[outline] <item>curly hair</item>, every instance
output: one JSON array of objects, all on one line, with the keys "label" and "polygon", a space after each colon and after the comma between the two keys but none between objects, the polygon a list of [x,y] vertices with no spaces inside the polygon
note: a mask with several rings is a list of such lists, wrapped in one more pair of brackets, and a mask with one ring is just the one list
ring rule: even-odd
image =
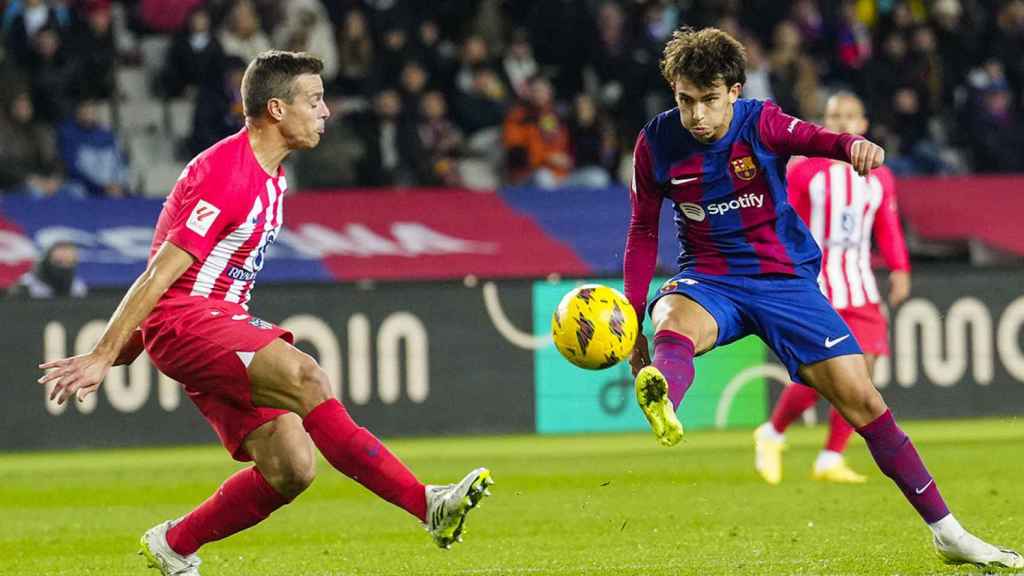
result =
[{"label": "curly hair", "polygon": [[291,103],[294,96],[293,89],[293,80],[298,76],[304,74],[320,74],[323,68],[323,63],[319,58],[304,52],[290,52],[275,50],[270,50],[262,53],[249,64],[244,74],[241,88],[244,112],[247,117],[256,118],[262,116],[270,99],[275,98]]},{"label": "curly hair", "polygon": [[727,33],[712,27],[695,30],[689,27],[684,27],[673,32],[672,38],[666,44],[660,64],[660,69],[663,76],[671,86],[680,77],[686,78],[701,88],[708,88],[720,79],[729,87],[737,83],[745,84],[746,52],[741,43]]}]

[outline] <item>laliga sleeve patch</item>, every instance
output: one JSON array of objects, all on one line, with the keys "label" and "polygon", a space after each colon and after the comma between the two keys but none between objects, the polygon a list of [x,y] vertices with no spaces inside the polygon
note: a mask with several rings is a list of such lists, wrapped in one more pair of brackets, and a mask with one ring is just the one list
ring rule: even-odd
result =
[{"label": "laliga sleeve patch", "polygon": [[186,227],[204,238],[212,224],[220,214],[221,210],[212,204],[204,200],[199,200],[190,215],[186,223]]}]

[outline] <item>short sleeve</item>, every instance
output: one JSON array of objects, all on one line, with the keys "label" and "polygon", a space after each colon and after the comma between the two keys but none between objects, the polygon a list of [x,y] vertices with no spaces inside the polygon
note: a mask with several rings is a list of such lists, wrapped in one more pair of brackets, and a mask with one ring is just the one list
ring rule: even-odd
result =
[{"label": "short sleeve", "polygon": [[171,221],[166,239],[176,246],[188,252],[199,261],[205,260],[216,244],[237,221],[237,216],[232,207],[236,204],[231,202],[228,178],[205,165],[193,161],[185,170],[175,186],[172,196],[177,196],[178,208]]}]

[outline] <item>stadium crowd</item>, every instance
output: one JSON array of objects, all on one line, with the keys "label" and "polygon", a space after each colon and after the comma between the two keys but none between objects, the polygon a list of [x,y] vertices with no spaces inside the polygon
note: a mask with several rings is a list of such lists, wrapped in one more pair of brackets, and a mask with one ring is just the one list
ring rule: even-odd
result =
[{"label": "stadium crowd", "polygon": [[[1024,0],[563,0],[139,0],[113,4],[108,0],[8,0],[2,4],[0,189],[37,195],[120,196],[133,193],[122,127],[102,120],[101,110],[116,108],[121,93],[117,70],[147,68],[146,93],[157,102],[185,98],[193,103],[191,132],[175,144],[179,164],[243,125],[238,89],[246,62],[265,49],[307,50],[322,58],[332,117],[320,147],[297,158],[291,170],[303,188],[419,186],[492,188],[500,185],[603,186],[627,177],[633,138],[649,117],[674,105],[658,70],[661,47],[678,26],[717,26],[742,39],[749,52],[745,96],[774,99],[783,109],[807,119],[820,119],[827,95],[838,89],[851,89],[867,101],[873,139],[887,147],[889,164],[897,174],[941,174],[1024,171],[1021,110],[1024,105]],[[120,36],[170,39],[156,62]]]}]

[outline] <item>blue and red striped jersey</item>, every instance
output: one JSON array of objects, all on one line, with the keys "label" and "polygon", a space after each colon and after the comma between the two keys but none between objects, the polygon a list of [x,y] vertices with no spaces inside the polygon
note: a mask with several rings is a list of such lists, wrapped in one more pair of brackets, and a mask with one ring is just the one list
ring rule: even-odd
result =
[{"label": "blue and red striped jersey", "polygon": [[632,211],[624,261],[625,293],[643,319],[647,290],[656,265],[658,224],[661,203],[666,199],[673,203],[680,247],[679,270],[715,275],[744,275],[781,274],[815,279],[819,273],[821,254],[816,242],[787,199],[786,165],[791,155],[819,156],[848,161],[851,144],[860,137],[848,134],[838,134],[786,114],[772,102],[740,98],[734,103],[731,124],[724,137],[708,145],[697,141],[682,124],[678,107],[662,113],[649,122],[638,136],[634,152],[634,173],[630,188]]}]

